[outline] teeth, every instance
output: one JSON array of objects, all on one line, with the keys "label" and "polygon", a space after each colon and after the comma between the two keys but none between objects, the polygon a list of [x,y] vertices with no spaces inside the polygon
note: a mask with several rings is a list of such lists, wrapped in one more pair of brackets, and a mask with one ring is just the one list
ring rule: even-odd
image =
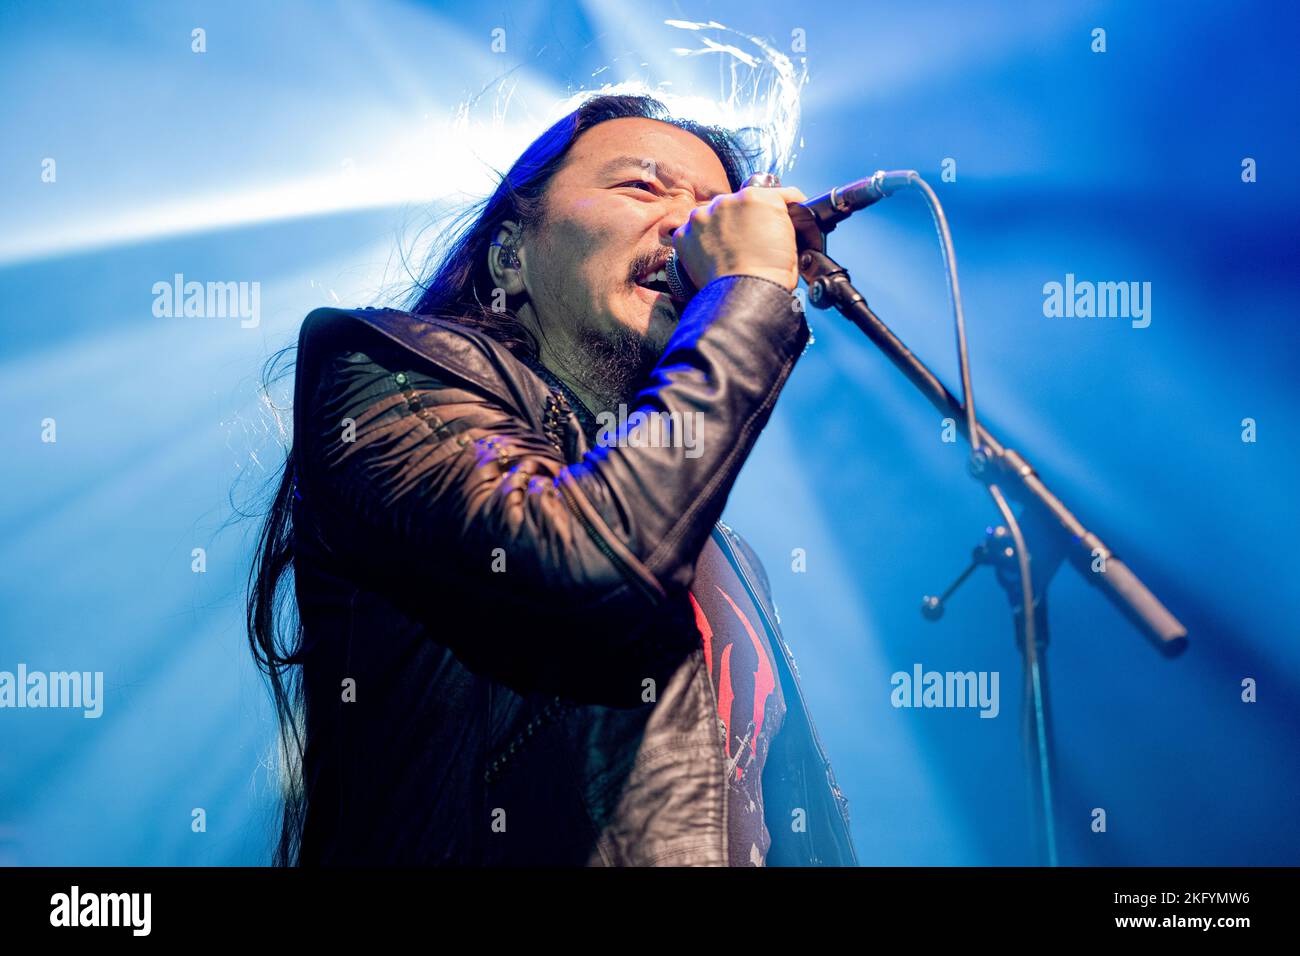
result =
[{"label": "teeth", "polygon": [[645,283],[655,281],[668,282],[666,267],[655,272],[648,273],[639,280],[641,283]]}]

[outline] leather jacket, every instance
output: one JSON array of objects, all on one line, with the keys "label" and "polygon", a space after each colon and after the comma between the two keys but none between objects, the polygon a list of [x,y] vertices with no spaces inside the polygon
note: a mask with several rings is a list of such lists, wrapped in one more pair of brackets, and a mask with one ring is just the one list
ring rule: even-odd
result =
[{"label": "leather jacket", "polygon": [[809,335],[798,301],[780,285],[758,277],[732,276],[713,280],[690,301],[637,405],[667,412],[702,412],[697,456],[685,456],[681,447],[620,442],[594,447],[567,398],[493,338],[464,325],[392,310],[316,309],[301,326],[295,391],[293,536],[296,596],[304,635],[305,817],[300,864],[637,865],[727,865],[725,758],[715,696],[687,595],[706,537],[713,535],[761,611],[789,710],[770,750],[762,781],[771,865],[856,865],[845,801],[812,725],[760,563],[750,548],[719,520],[727,496]]}]

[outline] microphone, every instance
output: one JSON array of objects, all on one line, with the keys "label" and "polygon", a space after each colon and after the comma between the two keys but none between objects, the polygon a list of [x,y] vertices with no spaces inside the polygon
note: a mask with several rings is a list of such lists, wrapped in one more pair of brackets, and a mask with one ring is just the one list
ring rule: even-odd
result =
[{"label": "microphone", "polygon": [[[878,170],[871,176],[833,189],[822,195],[798,205],[809,212],[823,236],[855,212],[875,204],[910,183],[917,174],[914,170]],[[665,269],[672,297],[685,302],[699,292],[680,262],[674,248]],[[801,250],[805,245],[800,230],[796,229],[796,240]],[[775,176],[769,176],[766,185],[780,186]]]}]

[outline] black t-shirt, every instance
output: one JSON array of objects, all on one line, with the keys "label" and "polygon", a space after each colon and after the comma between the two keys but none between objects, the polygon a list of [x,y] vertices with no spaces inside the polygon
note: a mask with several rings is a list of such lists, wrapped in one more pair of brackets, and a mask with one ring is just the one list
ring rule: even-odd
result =
[{"label": "black t-shirt", "polygon": [[720,547],[711,535],[697,563],[691,597],[718,706],[718,716],[724,737],[727,763],[729,861],[732,866],[764,866],[771,839],[764,823],[761,779],[771,741],[782,725],[786,709],[775,662],[759,613]]}]

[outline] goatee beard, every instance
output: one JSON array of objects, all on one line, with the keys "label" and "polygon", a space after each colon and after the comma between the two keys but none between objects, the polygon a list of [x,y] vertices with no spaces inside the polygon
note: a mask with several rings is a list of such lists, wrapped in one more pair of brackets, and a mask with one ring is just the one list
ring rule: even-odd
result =
[{"label": "goatee beard", "polygon": [[621,327],[612,332],[600,332],[589,328],[582,331],[576,344],[583,368],[583,385],[598,398],[603,407],[591,409],[592,413],[615,410],[620,403],[628,403],[644,387],[662,352],[650,339],[625,328]]}]

